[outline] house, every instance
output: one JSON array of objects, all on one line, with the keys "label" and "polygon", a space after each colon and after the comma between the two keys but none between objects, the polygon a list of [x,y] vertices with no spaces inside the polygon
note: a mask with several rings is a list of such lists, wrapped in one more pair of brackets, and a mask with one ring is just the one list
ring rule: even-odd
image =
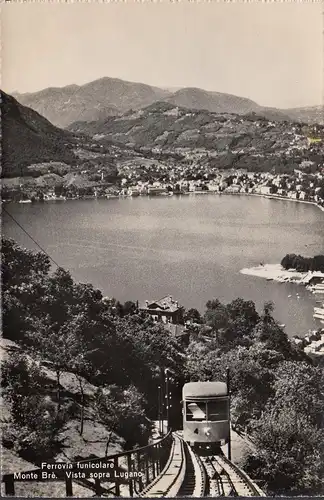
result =
[{"label": "house", "polygon": [[217,184],[209,183],[208,186],[208,190],[214,192],[219,192],[220,188],[219,190],[219,185]]},{"label": "house", "polygon": [[148,195],[158,195],[166,193],[167,191],[165,187],[161,187],[149,186],[147,190]]},{"label": "house", "polygon": [[324,273],[319,271],[315,271],[313,272],[311,271],[307,273],[307,274],[301,281],[302,284],[313,286],[317,284],[319,284],[324,283]]},{"label": "house", "polygon": [[264,195],[268,195],[272,193],[272,187],[270,186],[261,186],[260,189],[260,194]]},{"label": "house", "polygon": [[139,307],[139,310],[150,315],[154,321],[158,322],[178,324],[183,324],[183,314],[184,310],[182,306],[179,305],[178,301],[173,300],[172,296],[166,296],[156,301],[150,301],[146,300],[144,305]]},{"label": "house", "polygon": [[128,188],[127,193],[128,196],[138,196],[140,195],[140,191],[138,187],[136,186],[132,186]]},{"label": "house", "polygon": [[230,185],[227,189],[226,187],[226,192],[231,193],[239,193],[241,188],[241,186],[239,185],[234,184]]}]

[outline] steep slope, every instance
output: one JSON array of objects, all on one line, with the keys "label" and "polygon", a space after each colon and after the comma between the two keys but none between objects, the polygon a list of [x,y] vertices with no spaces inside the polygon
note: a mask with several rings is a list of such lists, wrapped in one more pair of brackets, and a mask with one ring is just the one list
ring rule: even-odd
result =
[{"label": "steep slope", "polygon": [[2,109],[1,125],[2,133],[2,177],[12,177],[24,175],[26,167],[33,163],[38,163],[52,160],[72,164],[75,162],[75,156],[71,148],[74,141],[74,136],[70,132],[62,130],[54,126],[45,118],[33,110],[21,105],[12,97],[1,91],[0,90]]},{"label": "steep slope", "polygon": [[30,107],[40,113],[57,126],[65,127],[75,121],[92,121],[120,114],[131,109],[138,109],[144,107],[169,95],[168,91],[140,83],[129,82],[114,78],[104,77],[81,86],[75,85],[71,85],[60,88],[49,88],[38,92],[25,94],[14,94],[19,102]]},{"label": "steep slope", "polygon": [[79,91],[79,87],[75,85],[62,88],[48,88],[36,93],[24,94],[14,94],[15,98],[24,105],[30,107],[47,118],[50,121],[57,126],[62,127],[69,125],[71,121],[78,120],[90,121],[96,119],[101,119],[110,116],[118,115],[119,111],[116,106],[102,102],[97,102],[90,97],[91,102],[87,102],[83,95]]}]

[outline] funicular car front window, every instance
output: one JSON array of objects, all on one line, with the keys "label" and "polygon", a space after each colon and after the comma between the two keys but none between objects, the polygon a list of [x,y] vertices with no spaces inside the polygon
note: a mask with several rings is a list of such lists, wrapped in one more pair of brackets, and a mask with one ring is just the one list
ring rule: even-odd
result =
[{"label": "funicular car front window", "polygon": [[226,400],[221,400],[217,401],[209,401],[207,404],[207,417],[208,421],[220,421],[227,420],[228,418],[228,401]]},{"label": "funicular car front window", "polygon": [[206,412],[206,402],[187,402],[186,405],[186,420],[189,421],[202,421],[206,420],[207,413]]}]

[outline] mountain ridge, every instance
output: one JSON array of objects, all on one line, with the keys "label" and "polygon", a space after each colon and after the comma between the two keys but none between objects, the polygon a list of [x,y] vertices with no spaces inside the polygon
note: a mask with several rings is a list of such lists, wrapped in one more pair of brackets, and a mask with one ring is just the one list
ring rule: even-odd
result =
[{"label": "mountain ridge", "polygon": [[[132,110],[142,109],[155,102],[164,101],[190,109],[197,109],[215,112],[227,112],[244,115],[251,112],[255,112],[267,118],[279,121],[287,121],[291,120],[323,123],[323,113],[317,110],[317,107],[282,109],[262,106],[251,99],[221,92],[210,91],[194,87],[187,87],[176,89],[156,87],[137,82],[131,82],[117,78],[104,77],[82,85],[73,84],[63,87],[51,87],[35,92],[12,94],[22,104],[30,107],[44,116],[55,125],[61,127],[69,127],[73,122],[101,120],[111,116],[117,116]],[[306,108],[307,112],[299,111]]]},{"label": "mountain ridge", "polygon": [[148,105],[168,95],[168,91],[144,84],[129,82],[115,78],[104,77],[80,86],[75,84],[64,87],[51,87],[37,92],[25,94],[15,94],[14,97],[22,104],[30,107],[44,116],[55,125],[61,127],[66,127],[76,121],[91,121],[121,114],[132,108],[137,109]]}]

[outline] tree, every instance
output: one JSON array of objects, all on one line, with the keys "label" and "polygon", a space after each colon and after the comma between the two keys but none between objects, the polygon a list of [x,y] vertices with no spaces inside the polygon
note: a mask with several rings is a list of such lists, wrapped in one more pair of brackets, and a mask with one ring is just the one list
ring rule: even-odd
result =
[{"label": "tree", "polygon": [[10,355],[9,360],[4,360],[2,364],[2,383],[3,393],[10,401],[17,395],[34,395],[39,393],[43,393],[43,385],[44,375],[35,362],[29,362],[26,356],[15,352]]},{"label": "tree", "polygon": [[251,301],[246,301],[240,298],[237,298],[227,305],[227,310],[232,321],[238,324],[244,324],[246,330],[249,331],[256,325],[259,319],[259,316],[255,308],[255,304]]},{"label": "tree", "polygon": [[32,334],[33,349],[36,356],[41,356],[41,358],[49,361],[56,375],[56,389],[57,411],[57,418],[60,419],[61,401],[61,389],[60,378],[63,371],[68,369],[71,357],[70,353],[71,337],[64,329],[58,331],[51,325],[45,324],[39,320],[36,330]]},{"label": "tree", "polygon": [[31,328],[31,321],[32,319],[27,309],[22,301],[13,293],[7,290],[2,293],[2,301],[3,315],[2,319],[3,325],[3,337],[19,343],[24,339],[25,335]]},{"label": "tree", "polygon": [[136,303],[131,301],[126,301],[123,306],[123,316],[125,316],[135,314],[135,313],[137,309]]},{"label": "tree", "polygon": [[273,411],[279,412],[283,411],[287,408],[294,410],[296,414],[305,415],[313,425],[324,429],[324,395],[323,391],[324,383],[324,373],[322,369],[303,362],[285,361],[280,363],[275,372],[274,392],[275,391],[272,405]]},{"label": "tree", "polygon": [[20,247],[11,239],[2,239],[2,260],[1,264],[2,278],[2,286],[4,291],[10,290],[19,291],[19,287],[23,284],[28,284],[32,280],[40,280],[48,275],[50,268],[50,262],[48,257],[42,252],[33,252]]},{"label": "tree", "polygon": [[324,493],[322,484],[324,468],[323,430],[318,429],[310,423],[309,419],[303,414],[299,414],[287,406],[284,411],[273,413],[270,408],[263,414],[259,420],[253,422],[253,431],[252,436],[255,449],[247,458],[245,467],[248,472],[265,481],[268,494],[284,495],[303,495]]},{"label": "tree", "polygon": [[312,258],[304,257],[300,255],[292,254],[288,254],[282,259],[281,264],[286,270],[291,268],[296,270],[300,272],[317,271],[324,272],[324,255],[317,255]]},{"label": "tree", "polygon": [[301,358],[302,354],[289,340],[288,336],[275,320],[272,316],[273,308],[273,303],[266,303],[262,314],[253,332],[253,337],[254,341],[261,342],[263,343],[266,349],[278,351],[284,355],[285,359]]},{"label": "tree", "polygon": [[110,433],[115,432],[126,439],[126,447],[129,448],[137,444],[141,445],[146,444],[150,431],[150,425],[145,416],[145,412],[143,407],[144,401],[143,397],[139,392],[136,387],[130,386],[123,390],[114,385],[98,389],[95,397],[97,410],[102,423],[106,426]]},{"label": "tree", "polygon": [[194,308],[192,308],[185,312],[184,317],[184,321],[187,322],[187,321],[200,324],[202,323],[202,318],[198,310]]},{"label": "tree", "polygon": [[38,461],[51,458],[55,455],[60,432],[67,418],[67,412],[61,414],[58,420],[55,406],[46,392],[46,379],[45,375],[35,362],[28,360],[26,356],[18,354],[12,354],[9,359],[2,364],[2,379],[3,395],[11,409],[11,419],[4,429],[4,441],[6,445],[12,446],[24,457],[32,461]]},{"label": "tree", "polygon": [[225,306],[217,299],[212,299],[214,300],[209,300],[206,304],[206,311],[204,317],[206,324],[212,327],[215,331],[224,328],[228,325],[228,313]]},{"label": "tree", "polygon": [[74,374],[78,382],[80,393],[81,404],[80,417],[80,435],[83,436],[84,424],[84,417],[86,397],[85,399],[84,385],[85,379],[89,379],[94,374],[95,368],[90,359],[90,355],[93,354],[93,350],[89,350],[87,345],[78,334],[77,328],[72,330],[71,334],[69,337],[69,353],[68,364],[66,369]]},{"label": "tree", "polygon": [[252,340],[253,331],[260,318],[255,308],[255,304],[251,301],[246,301],[240,298],[238,298],[227,304],[226,308],[229,315],[229,322],[227,338],[231,341],[231,345],[232,349],[236,345],[250,345]]}]

